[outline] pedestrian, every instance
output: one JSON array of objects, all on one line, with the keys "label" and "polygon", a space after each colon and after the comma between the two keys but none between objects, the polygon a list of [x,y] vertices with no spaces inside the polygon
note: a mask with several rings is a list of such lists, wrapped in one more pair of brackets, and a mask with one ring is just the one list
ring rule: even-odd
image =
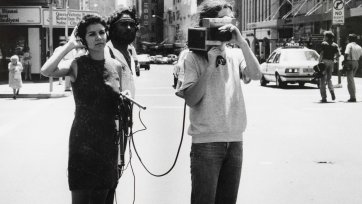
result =
[{"label": "pedestrian", "polygon": [[320,60],[319,61],[324,63],[325,67],[325,69],[320,79],[320,90],[321,96],[322,98],[320,102],[323,103],[327,103],[326,83],[327,85],[331,95],[332,100],[335,100],[336,97],[331,79],[332,77],[332,71],[333,73],[335,63],[338,62],[340,54],[338,45],[334,42],[333,43],[334,37],[334,36],[333,32],[329,31],[325,31],[324,34],[324,40],[321,44]]},{"label": "pedestrian", "polygon": [[32,67],[31,58],[32,58],[29,47],[25,47],[24,49],[22,62],[24,70],[24,80],[27,80],[29,77],[29,80],[32,80],[31,71],[31,65]]},{"label": "pedestrian", "polygon": [[135,83],[133,75],[135,71],[137,72],[134,56],[130,53],[130,49],[132,50],[131,44],[135,39],[138,28],[139,23],[137,19],[136,10],[134,7],[124,7],[112,13],[108,19],[107,23],[109,27],[109,40],[106,45],[105,52],[106,57],[109,57],[118,60],[122,65],[122,90],[130,90],[131,97],[134,98],[135,96]]},{"label": "pedestrian", "polygon": [[356,89],[354,80],[354,76],[355,76],[359,66],[359,61],[362,55],[362,48],[357,43],[356,44],[357,38],[356,34],[351,33],[350,35],[349,33],[348,40],[349,42],[346,47],[345,52],[345,63],[347,80],[347,85],[348,91],[350,95],[350,99],[346,102],[356,102]]},{"label": "pedestrian", "polygon": [[188,52],[189,54],[189,50],[188,48],[184,48],[180,53],[178,57],[178,59],[174,69],[174,75],[178,76],[177,77],[177,83],[175,87],[176,91],[177,90],[181,87],[184,80],[184,61],[187,56]]},{"label": "pedestrian", "polygon": [[[233,48],[227,47],[225,42],[218,46],[211,46],[207,52],[201,51],[192,51],[188,53],[184,62],[185,74],[184,81],[180,89],[176,94],[184,99],[190,110],[190,123],[188,134],[192,136],[192,143],[190,156],[191,162],[191,179],[192,183],[191,198],[191,204],[213,204],[218,203],[235,204],[237,199],[242,165],[243,133],[246,127],[246,110],[240,80],[247,84],[252,80],[260,80],[261,76],[260,66],[257,60],[240,31],[235,25],[230,24],[219,27],[219,30],[232,33],[232,38],[230,42],[235,44],[240,48]],[[198,6],[199,23],[202,27],[202,18],[224,18],[228,19],[234,17],[231,4],[224,0],[206,0]]]},{"label": "pedestrian", "polygon": [[[111,188],[116,185],[118,177],[117,167],[118,159],[118,148],[116,140],[116,126],[115,121],[119,99],[120,89],[120,75],[121,64],[116,60],[105,57],[104,51],[107,39],[107,25],[105,20],[97,15],[89,14],[91,15],[85,15],[74,30],[67,43],[50,57],[43,66],[41,70],[42,74],[49,77],[60,77],[69,76],[71,81],[75,103],[75,117],[71,128],[69,140],[68,181],[72,196],[72,204],[89,203],[105,204],[109,196],[114,196],[109,193]],[[87,54],[72,60],[70,67],[62,66],[58,66],[59,63],[66,54],[72,50],[80,47],[85,47]]]},{"label": "pedestrian", "polygon": [[12,57],[11,55],[10,61],[8,65],[9,75],[9,85],[13,90],[13,99],[16,99],[16,97],[19,93],[19,91],[22,86],[22,81],[21,72],[23,71],[23,67],[19,60],[19,58],[17,55],[13,55]]},{"label": "pedestrian", "polygon": [[173,76],[173,84],[172,86],[175,90],[178,82],[178,79],[179,75],[178,77],[180,70],[180,65],[179,67],[178,62],[176,62],[174,63]]}]

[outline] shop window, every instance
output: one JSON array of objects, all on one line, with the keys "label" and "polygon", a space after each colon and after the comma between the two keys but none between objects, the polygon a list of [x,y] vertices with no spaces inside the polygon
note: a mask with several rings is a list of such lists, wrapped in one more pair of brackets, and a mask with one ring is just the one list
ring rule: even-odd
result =
[{"label": "shop window", "polygon": [[10,60],[11,55],[19,55],[20,60],[21,59],[23,52],[24,48],[28,46],[27,37],[28,39],[27,32],[28,34],[27,29],[26,27],[7,27],[3,26],[1,30],[0,35],[0,43],[1,57],[0,62],[1,60],[0,70],[7,70],[7,65]]}]

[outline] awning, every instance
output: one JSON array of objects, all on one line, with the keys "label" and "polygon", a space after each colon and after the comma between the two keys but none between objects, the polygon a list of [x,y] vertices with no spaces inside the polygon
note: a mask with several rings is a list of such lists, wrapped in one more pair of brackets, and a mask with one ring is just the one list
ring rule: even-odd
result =
[{"label": "awning", "polygon": [[248,23],[247,25],[249,29],[266,28],[276,28],[278,25],[278,20],[272,20],[268,21],[264,21],[260,22]]}]

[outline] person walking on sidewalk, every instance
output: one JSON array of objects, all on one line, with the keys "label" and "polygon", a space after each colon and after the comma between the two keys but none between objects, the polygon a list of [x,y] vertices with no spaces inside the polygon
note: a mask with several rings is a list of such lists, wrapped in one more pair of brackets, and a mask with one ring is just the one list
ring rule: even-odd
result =
[{"label": "person walking on sidewalk", "polygon": [[[86,15],[82,19],[69,38],[69,42],[51,56],[43,66],[41,70],[42,74],[49,77],[60,77],[69,76],[71,81],[76,108],[74,120],[71,128],[69,140],[68,179],[70,189],[72,194],[72,203],[76,204],[91,203],[104,204],[110,195],[113,200],[113,194],[109,191],[118,183],[118,173],[117,169],[118,159],[118,148],[116,134],[116,125],[115,121],[118,107],[120,88],[120,74],[122,67],[118,61],[111,58],[106,58],[104,52],[107,39],[106,31],[107,26],[106,21],[98,15]],[[84,46],[89,53],[72,60],[70,67],[57,66],[66,54],[75,48]]]},{"label": "person walking on sidewalk", "polygon": [[337,44],[333,42],[334,38],[334,36],[333,32],[329,31],[325,31],[324,34],[324,40],[321,45],[320,60],[320,62],[323,62],[325,66],[325,70],[324,70],[320,79],[320,91],[322,99],[321,100],[322,103],[326,103],[327,101],[326,84],[328,85],[328,88],[330,92],[332,100],[335,100],[336,96],[335,95],[334,88],[331,80],[332,76],[332,73],[334,69],[334,65],[336,61],[338,62],[340,54],[339,49]]},{"label": "person walking on sidewalk", "polygon": [[8,65],[9,75],[9,85],[13,90],[13,99],[16,99],[16,97],[19,93],[19,91],[22,86],[22,80],[21,73],[23,69],[23,67],[19,60],[19,58],[17,55],[13,55],[10,59],[11,60]]},{"label": "person walking on sidewalk", "polygon": [[31,55],[30,50],[27,46],[26,48],[25,46],[23,56],[22,62],[23,61],[24,75],[25,73],[24,78],[24,80],[27,80],[29,77],[29,80],[32,80],[31,71],[31,60],[32,56]]},{"label": "person walking on sidewalk", "polygon": [[[236,26],[228,23],[219,28],[222,32],[230,32],[232,37],[230,42],[241,48],[233,48],[227,47],[225,42],[218,46],[211,46],[208,51],[193,51],[188,53],[184,62],[185,73],[184,82],[176,95],[185,98],[186,103],[190,108],[190,126],[188,132],[192,137],[192,143],[190,156],[191,162],[191,179],[192,183],[191,196],[191,204],[212,204],[219,203],[236,204],[241,175],[243,148],[243,133],[246,127],[246,112],[240,80],[247,84],[252,80],[260,80],[261,74],[259,62]],[[224,0],[205,0],[199,7],[199,25],[203,26],[203,18],[211,18],[229,19],[234,17],[231,4]]]},{"label": "person walking on sidewalk", "polygon": [[356,89],[354,80],[354,76],[355,76],[359,66],[359,61],[362,55],[362,48],[356,42],[357,38],[356,34],[349,34],[348,39],[349,42],[346,47],[345,52],[345,63],[347,79],[347,85],[348,91],[350,95],[350,99],[346,102],[356,102]]}]

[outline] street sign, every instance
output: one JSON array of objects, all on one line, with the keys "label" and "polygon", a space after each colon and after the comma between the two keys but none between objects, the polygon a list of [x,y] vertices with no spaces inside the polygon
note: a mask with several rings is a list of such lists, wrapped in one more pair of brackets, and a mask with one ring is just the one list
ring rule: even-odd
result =
[{"label": "street sign", "polygon": [[344,13],[345,0],[333,0],[333,12],[332,17],[333,25],[343,25],[345,20]]}]

